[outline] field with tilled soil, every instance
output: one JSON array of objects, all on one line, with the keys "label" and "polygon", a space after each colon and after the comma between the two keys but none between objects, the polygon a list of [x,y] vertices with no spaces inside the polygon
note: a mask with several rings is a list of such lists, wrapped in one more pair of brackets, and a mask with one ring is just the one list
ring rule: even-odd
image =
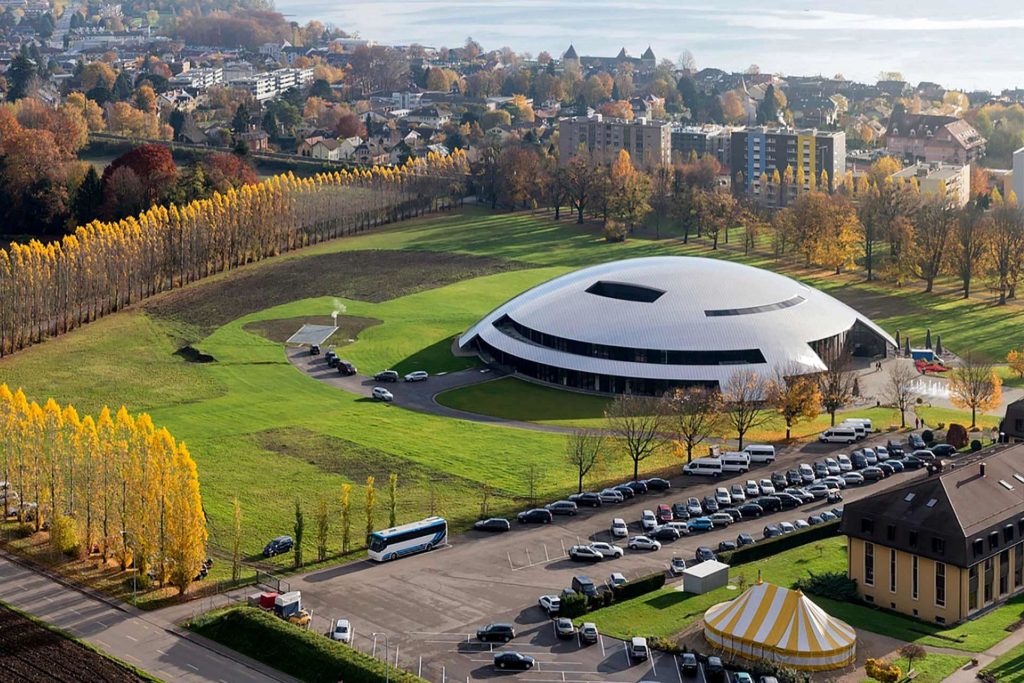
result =
[{"label": "field with tilled soil", "polygon": [[136,683],[147,680],[116,662],[80,644],[42,626],[16,612],[0,606],[0,681],[17,681],[21,683],[49,683],[55,681],[73,683],[84,681],[118,683]]}]

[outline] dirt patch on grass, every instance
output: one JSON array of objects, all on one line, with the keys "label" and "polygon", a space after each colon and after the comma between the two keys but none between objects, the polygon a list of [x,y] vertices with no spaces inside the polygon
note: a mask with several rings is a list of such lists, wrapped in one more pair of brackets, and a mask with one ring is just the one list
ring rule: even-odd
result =
[{"label": "dirt patch on grass", "polygon": [[22,681],[28,683],[36,682],[65,681],[69,683],[85,680],[117,682],[136,682],[146,680],[117,663],[12,611],[0,606],[0,680]]},{"label": "dirt patch on grass", "polygon": [[354,316],[347,316],[339,315],[336,321],[331,316],[313,316],[283,319],[254,321],[243,326],[244,330],[264,337],[276,343],[284,343],[303,325],[335,325],[339,328],[325,343],[337,347],[346,345],[356,340],[360,332],[367,328],[382,323],[379,319]]},{"label": "dirt patch on grass", "polygon": [[292,301],[323,296],[334,296],[376,303],[485,275],[524,268],[530,265],[495,258],[453,253],[417,251],[368,250],[324,254],[266,262],[241,269],[215,281],[196,284],[160,297],[145,305],[145,310],[153,315],[186,323],[201,333],[207,333],[241,316]]}]

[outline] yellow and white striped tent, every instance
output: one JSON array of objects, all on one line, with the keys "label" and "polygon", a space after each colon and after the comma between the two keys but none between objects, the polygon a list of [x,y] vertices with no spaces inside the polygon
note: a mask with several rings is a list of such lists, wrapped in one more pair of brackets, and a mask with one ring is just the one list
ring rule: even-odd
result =
[{"label": "yellow and white striped tent", "polygon": [[830,616],[800,592],[759,581],[734,600],[711,607],[704,615],[704,635],[708,642],[717,648],[751,659],[764,659],[801,670],[829,670],[843,667],[853,662],[856,655],[856,631],[847,624]]}]

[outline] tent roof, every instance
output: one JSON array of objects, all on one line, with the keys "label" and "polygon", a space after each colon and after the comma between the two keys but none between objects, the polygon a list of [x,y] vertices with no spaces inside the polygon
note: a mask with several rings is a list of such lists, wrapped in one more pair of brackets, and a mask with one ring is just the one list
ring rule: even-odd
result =
[{"label": "tent roof", "polygon": [[757,583],[733,601],[713,606],[704,614],[705,628],[720,635],[781,653],[820,654],[834,653],[851,647],[856,641],[856,631],[845,623],[831,617],[799,591],[791,590],[767,583]]},{"label": "tent roof", "polygon": [[301,328],[286,341],[286,344],[307,345],[322,345],[326,340],[330,338],[338,328],[336,326],[322,325],[310,325],[306,324]]}]

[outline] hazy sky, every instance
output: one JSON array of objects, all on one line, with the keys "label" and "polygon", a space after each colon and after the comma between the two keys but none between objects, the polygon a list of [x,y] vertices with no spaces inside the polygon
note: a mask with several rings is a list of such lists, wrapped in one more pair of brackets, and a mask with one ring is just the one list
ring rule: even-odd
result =
[{"label": "hazy sky", "polygon": [[536,54],[543,49],[559,56],[571,41],[581,54],[614,55],[622,45],[637,56],[650,44],[658,57],[675,59],[686,48],[694,54],[699,66],[713,66],[739,71],[756,62],[765,71],[795,74],[843,74],[848,77],[872,82],[881,70],[901,70],[910,81],[933,80],[950,87],[999,89],[1024,85],[1024,2],[1007,0],[968,3],[961,0],[862,0],[858,3],[826,1],[758,0],[721,0],[711,3],[664,0],[381,0],[372,2],[325,0],[276,0],[277,9],[300,23],[315,18],[379,42],[401,44],[416,42],[429,46],[460,45],[470,35],[486,48],[506,46]]}]

